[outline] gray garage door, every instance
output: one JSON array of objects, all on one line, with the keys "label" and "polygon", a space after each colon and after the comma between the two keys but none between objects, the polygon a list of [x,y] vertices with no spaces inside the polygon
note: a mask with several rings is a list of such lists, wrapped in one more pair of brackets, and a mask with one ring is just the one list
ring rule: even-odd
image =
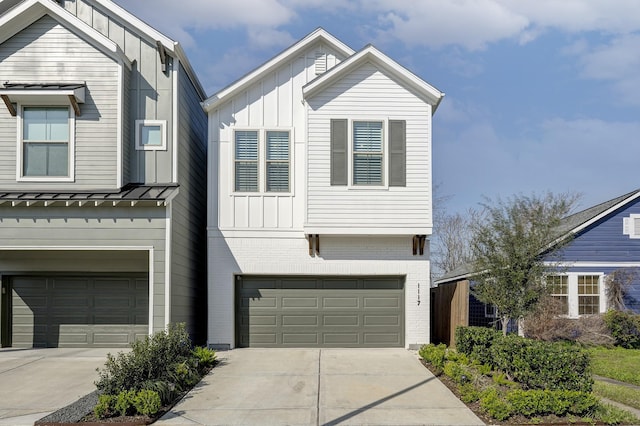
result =
[{"label": "gray garage door", "polygon": [[238,347],[400,347],[404,346],[404,314],[403,277],[367,278],[267,277],[246,276],[237,278],[237,315]]},{"label": "gray garage door", "polygon": [[134,276],[130,274],[124,276],[113,275],[105,276],[17,276],[9,277],[12,291],[11,312],[12,347],[47,347],[126,346],[137,338],[148,334],[148,282],[146,276]]}]

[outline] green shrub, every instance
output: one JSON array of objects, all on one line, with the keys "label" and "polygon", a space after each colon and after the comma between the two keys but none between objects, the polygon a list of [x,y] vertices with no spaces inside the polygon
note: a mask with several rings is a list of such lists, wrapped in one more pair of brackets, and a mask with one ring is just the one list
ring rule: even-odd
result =
[{"label": "green shrub", "polygon": [[554,414],[558,416],[575,415],[582,415],[594,411],[598,404],[597,398],[592,394],[583,392],[560,390],[513,390],[506,393],[506,399],[513,408],[513,413],[531,417],[537,415],[543,415]]},{"label": "green shrub", "polygon": [[175,383],[163,380],[150,380],[144,382],[141,387],[141,390],[150,390],[156,392],[159,396],[163,404],[167,404],[176,399],[181,391],[178,388]]},{"label": "green shrub", "polygon": [[102,419],[111,416],[113,412],[113,408],[115,403],[115,396],[113,395],[103,394],[99,396],[98,401],[94,408],[94,414],[97,418]]},{"label": "green shrub", "polygon": [[162,405],[161,399],[158,393],[154,391],[145,389],[138,392],[135,397],[133,401],[134,406],[138,413],[149,416],[156,414],[160,409]]},{"label": "green shrub", "polygon": [[116,397],[114,407],[115,411],[121,416],[133,414],[134,405],[134,401],[136,394],[136,390],[127,390],[125,391],[121,391]]},{"label": "green shrub", "polygon": [[593,382],[590,371],[590,358],[587,352],[577,347],[559,343],[545,342],[522,338],[514,335],[509,335],[495,340],[491,350],[495,367],[504,372],[527,389],[573,390],[591,393]]},{"label": "green shrub", "polygon": [[183,362],[191,356],[191,343],[184,324],[170,325],[168,331],[162,331],[144,339],[131,344],[132,352],[125,353],[121,352],[116,356],[108,354],[104,369],[98,370],[99,378],[96,384],[97,388],[104,393],[116,395],[122,391],[131,389],[140,390],[143,383],[152,380],[167,380],[171,370],[167,368],[177,363]]},{"label": "green shrub", "polygon": [[490,416],[500,421],[504,421],[512,415],[513,408],[509,402],[503,399],[495,388],[490,388],[481,394],[480,401],[480,408]]},{"label": "green shrub", "polygon": [[446,345],[442,344],[437,345],[431,344],[427,344],[429,345],[424,345],[420,348],[419,353],[420,357],[426,362],[430,364],[438,370],[443,370],[447,349]]},{"label": "green shrub", "polygon": [[472,382],[467,382],[459,386],[460,395],[460,399],[467,404],[475,402],[479,400],[481,395],[480,391],[477,388]]},{"label": "green shrub", "polygon": [[482,364],[493,365],[491,348],[495,339],[501,337],[501,333],[489,328],[481,327],[457,327],[455,333],[456,350],[461,353],[466,355],[470,358],[477,361]]},{"label": "green shrub", "polygon": [[176,363],[170,368],[169,377],[176,385],[181,390],[185,390],[195,385],[200,379],[199,373],[193,362],[187,360],[182,362]]},{"label": "green shrub", "polygon": [[458,384],[462,384],[468,382],[472,378],[472,374],[466,366],[455,361],[446,361],[443,370],[444,374],[449,377]]},{"label": "green shrub", "polygon": [[614,339],[616,345],[629,349],[640,349],[640,315],[637,315],[627,312],[611,310],[604,315],[604,320]]},{"label": "green shrub", "polygon": [[197,359],[198,365],[200,369],[205,370],[209,368],[214,366],[216,361],[216,352],[213,350],[205,347],[197,346],[192,351],[193,356]]}]

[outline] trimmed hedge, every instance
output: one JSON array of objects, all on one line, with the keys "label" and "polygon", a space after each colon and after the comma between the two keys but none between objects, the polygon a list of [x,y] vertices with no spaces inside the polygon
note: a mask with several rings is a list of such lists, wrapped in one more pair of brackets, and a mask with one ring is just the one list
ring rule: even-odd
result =
[{"label": "trimmed hedge", "polygon": [[455,331],[455,342],[457,351],[466,355],[482,364],[492,365],[493,354],[491,352],[491,347],[496,339],[502,337],[502,333],[487,327],[475,327],[457,327]]},{"label": "trimmed hedge", "polygon": [[524,338],[514,335],[505,336],[491,329],[479,327],[458,327],[455,333],[457,350],[465,354],[470,358],[504,372],[511,378],[519,383],[526,389],[568,390],[572,391],[591,392],[593,382],[590,372],[590,358],[587,352],[577,347],[559,343],[538,341]]}]

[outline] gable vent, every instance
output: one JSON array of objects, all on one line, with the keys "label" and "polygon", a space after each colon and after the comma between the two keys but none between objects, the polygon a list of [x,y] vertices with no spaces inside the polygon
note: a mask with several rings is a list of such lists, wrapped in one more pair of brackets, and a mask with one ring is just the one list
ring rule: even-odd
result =
[{"label": "gable vent", "polygon": [[325,73],[327,69],[327,56],[325,53],[321,52],[316,52],[315,59],[315,74],[318,75]]}]

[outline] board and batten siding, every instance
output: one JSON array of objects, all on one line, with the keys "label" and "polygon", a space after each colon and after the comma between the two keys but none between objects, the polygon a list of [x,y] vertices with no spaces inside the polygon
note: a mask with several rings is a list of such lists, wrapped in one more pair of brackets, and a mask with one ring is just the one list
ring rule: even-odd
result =
[{"label": "board and batten siding", "polygon": [[[11,251],[20,252],[19,248],[47,251],[51,248],[64,251],[82,248],[91,248],[105,254],[102,262],[108,262],[110,250],[124,250],[128,248],[153,248],[153,301],[154,331],[164,330],[165,275],[166,209],[162,207],[138,207],[134,208],[114,207],[35,207],[0,207],[0,247]],[[5,273],[31,272],[30,268],[21,272],[15,269],[19,264],[12,266],[7,263],[7,259],[2,258],[0,272]],[[76,270],[74,266],[68,264],[73,258],[66,261],[70,271]],[[86,255],[77,259],[91,260],[91,255]],[[103,272],[112,271],[112,267],[106,265]],[[60,263],[62,268],[66,263]]]},{"label": "board and batten siding", "polygon": [[[325,229],[329,232],[333,228],[349,228],[355,232],[360,228],[372,228],[390,233],[395,229],[431,228],[432,219],[431,204],[431,106],[386,75],[371,63],[366,63],[320,93],[308,100],[308,136],[307,209],[306,226]],[[385,120],[384,133],[388,135],[387,120],[406,120],[406,187],[384,187],[330,186],[330,119],[367,120]],[[388,150],[385,146],[384,161],[388,163]]]},{"label": "board and batten siding", "polygon": [[178,180],[180,184],[179,194],[171,201],[172,234],[171,239],[171,322],[186,322],[194,340],[203,344],[206,340],[205,329],[202,325],[206,322],[206,211],[207,190],[206,186],[207,172],[206,168],[207,160],[206,148],[207,138],[207,116],[200,104],[201,100],[182,65],[179,72]]},{"label": "board and batten siding", "polygon": [[4,106],[0,111],[0,181],[4,189],[41,190],[48,188],[86,189],[113,188],[117,187],[117,152],[118,116],[119,64],[47,15],[0,45],[0,74],[4,81],[29,82],[86,82],[86,99],[84,104],[80,104],[81,116],[75,117],[75,182],[16,182],[17,158],[17,117],[12,117]]},{"label": "board and batten siding", "polygon": [[[342,56],[323,43],[317,43],[266,75],[210,113],[211,157],[210,169],[212,173],[211,192],[212,200],[209,206],[209,223],[222,229],[279,229],[302,230],[304,219],[306,137],[305,125],[306,119],[302,96],[302,87],[316,77],[316,57],[321,54],[329,68],[343,60]],[[285,194],[271,193],[234,193],[234,148],[233,141],[234,129],[291,130],[290,177],[290,193]],[[264,180],[264,172],[259,177]]]},{"label": "board and batten siding", "polygon": [[[79,0],[63,0],[63,7],[83,21],[116,43],[134,65],[128,80],[128,97],[127,113],[124,117],[123,130],[126,130],[124,141],[128,146],[123,150],[127,155],[124,160],[128,164],[124,166],[128,178],[124,183],[130,182],[151,184],[172,182],[173,170],[173,98],[172,71],[163,72],[157,48],[154,44],[142,38],[138,30],[123,22],[90,2]],[[167,150],[135,150],[135,123],[137,119],[166,120]],[[167,63],[167,70],[171,70],[171,65]]]}]

